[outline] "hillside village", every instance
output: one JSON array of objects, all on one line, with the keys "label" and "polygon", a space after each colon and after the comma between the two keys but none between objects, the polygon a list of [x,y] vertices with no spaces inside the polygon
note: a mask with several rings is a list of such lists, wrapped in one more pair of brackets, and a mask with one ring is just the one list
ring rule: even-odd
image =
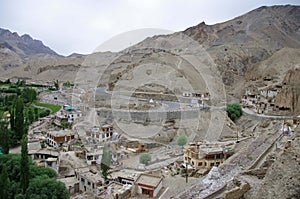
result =
[{"label": "hillside village", "polygon": [[[18,116],[18,99],[22,99],[23,120],[27,144],[28,156],[38,168],[47,168],[56,173],[55,179],[63,184],[71,199],[94,198],[100,199],[153,198],[222,198],[226,199],[277,198],[298,198],[300,181],[298,167],[300,163],[299,154],[300,121],[299,58],[299,6],[276,6],[272,7],[262,7],[227,22],[214,25],[207,25],[203,23],[179,33],[163,36],[153,36],[119,53],[96,53],[89,55],[78,55],[62,58],[49,48],[43,48],[43,53],[54,57],[45,62],[49,57],[41,60],[37,63],[21,56],[31,53],[21,48],[17,50],[23,54],[12,53],[11,41],[0,46],[0,56],[10,55],[10,64],[1,62],[0,97],[1,128],[17,132],[15,120]],[[276,30],[282,28],[277,36],[273,31],[265,32],[257,27],[273,28],[273,24],[264,19],[278,15],[278,20],[284,20],[284,16],[288,16],[285,24],[276,26]],[[14,146],[9,148],[9,154],[22,154],[23,149],[21,137],[16,138],[12,136]],[[289,63],[275,62],[281,65],[276,68],[274,63],[279,55],[286,56],[293,55]],[[0,30],[0,37],[21,40],[16,35],[10,36],[10,32]],[[248,35],[246,29],[250,23],[259,23]],[[264,43],[264,39],[255,39],[260,34],[275,42]],[[5,157],[2,138],[0,152],[0,159]],[[253,19],[258,14],[263,18],[260,22]],[[281,34],[286,28],[290,31],[285,33],[288,37]],[[230,105],[239,108],[233,110]],[[260,45],[252,44],[260,41]],[[239,50],[244,45],[245,50]]]},{"label": "hillside village", "polygon": [[[189,141],[183,149],[176,144],[166,145],[140,138],[132,138],[116,127],[114,123],[100,123],[97,127],[90,123],[83,126],[79,125],[84,122],[87,115],[75,105],[62,104],[70,99],[65,95],[70,88],[61,86],[60,90],[48,93],[40,92],[39,96],[41,101],[61,104],[61,109],[56,112],[33,123],[30,127],[28,133],[28,154],[38,166],[53,169],[57,174],[57,179],[65,184],[72,198],[135,198],[149,197],[160,198],[167,198],[171,195],[186,193],[180,186],[190,183],[197,187],[199,182],[204,183],[206,179],[219,179],[229,171],[227,167],[234,161],[239,161],[238,165],[243,172],[250,172],[265,169],[264,165],[268,159],[268,154],[272,154],[272,150],[282,150],[286,142],[296,135],[295,130],[299,123],[300,117],[270,122],[269,118],[265,120],[267,124],[246,128],[230,137],[225,137],[221,140],[212,142],[204,141]],[[111,153],[111,163],[108,177],[106,182],[100,171],[104,145],[109,146]],[[251,108],[248,103],[245,107],[246,99],[256,108],[259,99],[247,89],[247,95],[243,95],[242,104],[244,108]],[[259,146],[257,155],[252,150],[245,154],[243,144],[253,147],[254,143]],[[142,153],[149,153],[152,157],[150,161],[145,164],[141,163],[139,158]],[[235,189],[227,190],[221,187],[227,199],[235,193]],[[277,96],[273,93],[260,91],[260,96],[265,98]],[[221,191],[219,187],[205,193],[209,195]],[[170,190],[170,181],[179,185],[174,190]],[[244,190],[244,183],[249,187],[249,182],[244,182],[239,188]],[[184,98],[194,97],[192,95],[182,94]],[[266,130],[270,138],[260,133]],[[253,114],[267,114],[253,111]],[[191,110],[196,109],[192,105]],[[263,146],[257,143],[265,143]],[[246,193],[247,188],[242,193]],[[201,109],[202,105],[197,107]],[[206,106],[211,103],[207,102]]]}]

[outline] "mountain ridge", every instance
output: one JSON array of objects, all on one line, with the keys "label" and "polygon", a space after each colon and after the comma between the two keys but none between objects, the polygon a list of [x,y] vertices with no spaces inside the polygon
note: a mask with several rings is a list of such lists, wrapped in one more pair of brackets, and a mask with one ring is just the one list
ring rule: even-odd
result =
[{"label": "mountain ridge", "polygon": [[42,41],[34,39],[28,34],[24,34],[20,36],[16,32],[12,32],[9,30],[0,28],[0,44],[5,47],[16,53],[21,57],[24,58],[32,56],[38,54],[46,54],[54,56],[58,56],[63,57],[57,53],[50,48],[50,47],[44,45]]}]

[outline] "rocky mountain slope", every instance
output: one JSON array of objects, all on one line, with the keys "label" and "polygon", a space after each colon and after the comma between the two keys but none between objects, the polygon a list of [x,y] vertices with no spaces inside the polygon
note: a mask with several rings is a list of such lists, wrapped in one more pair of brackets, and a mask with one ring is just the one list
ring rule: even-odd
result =
[{"label": "rocky mountain slope", "polygon": [[135,46],[137,48],[141,48],[147,46],[153,46],[161,48],[180,48],[180,46],[172,46],[172,40],[177,34],[182,34],[197,42],[208,52],[213,59],[222,75],[225,85],[231,85],[242,76],[245,77],[245,73],[264,60],[272,56],[277,51],[285,47],[294,48],[300,48],[300,31],[299,27],[300,21],[300,6],[283,6],[261,7],[243,15],[229,21],[223,23],[212,25],[207,25],[203,22],[196,26],[188,28],[185,31],[165,36],[157,36],[147,39]]},{"label": "rocky mountain slope", "polygon": [[22,57],[26,57],[31,56],[38,54],[46,54],[55,56],[59,56],[56,52],[52,50],[48,47],[43,44],[42,41],[37,40],[33,39],[30,35],[26,34],[20,36],[15,32],[13,33],[8,30],[2,29],[0,27],[0,43],[2,48],[6,48],[13,52]]},{"label": "rocky mountain slope", "polygon": [[[194,54],[200,47],[206,54],[206,59],[211,59],[221,76],[221,78],[226,86],[228,93],[239,99],[243,92],[244,88],[250,81],[256,81],[270,74],[276,76],[279,82],[282,81],[289,70],[293,70],[299,62],[300,34],[300,6],[285,5],[287,6],[281,6],[261,7],[229,21],[213,25],[207,25],[203,22],[193,27],[191,27],[183,31],[168,35],[160,35],[148,38],[136,45],[125,50],[121,53],[123,57],[117,54],[115,59],[110,56],[110,60],[114,60],[110,65],[111,70],[107,70],[108,77],[107,81],[116,82],[126,73],[126,78],[129,78],[130,74],[127,70],[133,70],[134,66],[127,66],[126,64],[132,56],[136,59],[133,63],[136,67],[141,63],[145,63],[170,64],[174,67],[182,67],[174,77],[180,77],[186,75],[192,78],[192,73],[188,74],[186,72],[191,64],[188,59],[181,61],[183,52],[190,51],[187,53]],[[19,36],[15,33],[1,29],[0,34],[0,69],[2,78],[13,77],[20,77],[24,76],[28,78],[39,79],[55,79],[55,77],[64,80],[72,80],[83,63],[92,57],[94,60],[94,55],[87,56],[75,54],[65,57],[60,57],[53,51],[42,44],[42,42],[34,40],[28,35]],[[158,49],[158,51],[149,53],[145,48],[151,48]],[[196,84],[197,78],[193,78],[191,84]],[[175,59],[169,60],[170,54]],[[110,75],[112,70],[114,70],[113,76]],[[127,57],[128,52],[133,53]],[[97,60],[98,64],[103,61]]]},{"label": "rocky mountain slope", "polygon": [[[54,51],[48,47],[43,44],[42,41],[36,40],[32,38],[27,34],[20,36],[15,32],[13,33],[8,30],[0,29],[0,70],[2,79],[9,78],[20,78],[50,81],[54,79],[73,79],[77,72],[79,67],[83,61],[84,56],[75,55],[75,54],[69,57],[64,57],[58,54]],[[66,73],[67,70],[70,73]],[[52,71],[48,73],[47,71]]]}]

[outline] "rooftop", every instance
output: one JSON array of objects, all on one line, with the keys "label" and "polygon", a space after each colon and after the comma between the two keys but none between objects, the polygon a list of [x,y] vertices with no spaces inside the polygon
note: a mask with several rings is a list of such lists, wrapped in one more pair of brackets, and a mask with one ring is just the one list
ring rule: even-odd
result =
[{"label": "rooftop", "polygon": [[86,167],[87,168],[81,168],[76,170],[79,175],[83,177],[84,177],[90,181],[92,181],[94,183],[100,183],[98,182],[102,181],[102,177],[101,176],[97,171],[93,171]]},{"label": "rooftop", "polygon": [[59,152],[57,151],[52,150],[48,149],[41,149],[39,150],[30,150],[29,149],[28,154],[43,154],[47,155],[56,156],[58,157],[59,156]]},{"label": "rooftop", "polygon": [[106,124],[101,127],[103,128],[109,128],[113,127],[113,126],[109,124]]},{"label": "rooftop", "polygon": [[158,186],[162,179],[161,177],[157,176],[155,176],[147,174],[139,174],[141,175],[137,178],[136,183],[139,184],[150,185],[148,186],[156,187]]},{"label": "rooftop", "polygon": [[67,129],[63,129],[65,130],[55,131],[50,131],[47,133],[53,136],[58,137],[67,136],[74,135],[74,132]]},{"label": "rooftop", "polygon": [[221,153],[224,151],[226,152],[233,149],[231,148],[234,148],[234,144],[230,143],[224,144],[223,142],[222,144],[218,143],[190,143],[187,147],[187,149],[191,150],[191,151],[196,153],[199,152],[208,154]]},{"label": "rooftop", "polygon": [[36,150],[40,150],[41,149],[41,145],[39,141],[34,141],[36,142],[28,142],[27,146],[28,144],[28,151]]},{"label": "rooftop", "polygon": [[57,158],[47,158],[46,161],[49,162],[56,162],[57,160]]},{"label": "rooftop", "polygon": [[76,177],[67,177],[69,178],[64,178],[56,179],[59,181],[65,184],[67,188],[69,187],[73,187],[74,185],[74,184],[78,183],[78,179],[77,181]]},{"label": "rooftop", "polygon": [[124,169],[119,171],[113,172],[110,174],[113,179],[120,177],[134,180],[135,181],[139,176],[142,172],[135,171],[135,170]]}]

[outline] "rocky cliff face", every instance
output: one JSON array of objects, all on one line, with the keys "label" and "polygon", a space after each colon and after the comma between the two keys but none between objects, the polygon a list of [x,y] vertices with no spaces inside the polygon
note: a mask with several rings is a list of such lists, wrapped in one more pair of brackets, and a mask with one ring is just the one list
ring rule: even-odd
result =
[{"label": "rocky cliff face", "polygon": [[285,77],[283,81],[283,87],[280,93],[276,96],[275,105],[279,107],[280,109],[285,110],[294,114],[299,114],[300,112],[300,86],[299,88],[300,82],[300,69],[296,69],[294,70],[290,70]]}]

